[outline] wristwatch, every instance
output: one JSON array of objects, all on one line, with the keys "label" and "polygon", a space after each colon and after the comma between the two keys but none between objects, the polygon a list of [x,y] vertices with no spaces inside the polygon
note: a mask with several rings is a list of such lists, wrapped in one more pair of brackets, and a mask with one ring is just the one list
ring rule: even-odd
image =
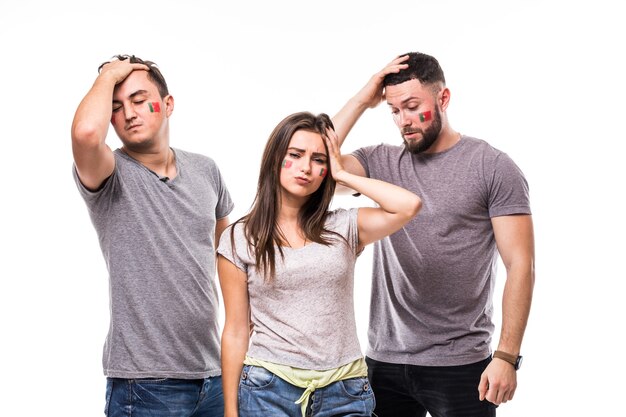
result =
[{"label": "wristwatch", "polygon": [[523,358],[521,355],[516,356],[505,352],[496,350],[493,354],[493,358],[496,358],[501,359],[509,363],[514,366],[515,370],[518,370],[521,366]]}]

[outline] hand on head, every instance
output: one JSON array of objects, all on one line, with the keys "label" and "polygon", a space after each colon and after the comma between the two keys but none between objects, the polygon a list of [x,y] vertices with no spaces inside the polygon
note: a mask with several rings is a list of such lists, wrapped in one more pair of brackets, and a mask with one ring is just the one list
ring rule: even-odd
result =
[{"label": "hand on head", "polygon": [[409,55],[403,55],[394,59],[389,63],[380,71],[373,75],[365,86],[361,89],[357,95],[357,100],[361,102],[368,107],[373,108],[377,106],[384,99],[383,82],[386,75],[393,73],[397,73],[409,66],[404,61],[408,60]]},{"label": "hand on head", "polygon": [[336,133],[332,128],[327,128],[324,137],[328,150],[329,156],[328,162],[330,171],[334,179],[337,180],[339,173],[344,170],[341,160],[340,145],[339,147],[338,138]]},{"label": "hand on head", "polygon": [[146,65],[138,63],[131,63],[130,60],[123,57],[120,59],[115,57],[110,61],[106,62],[99,67],[99,77],[112,77],[115,81],[116,85],[120,83],[134,70],[144,70],[148,71],[149,67]]}]

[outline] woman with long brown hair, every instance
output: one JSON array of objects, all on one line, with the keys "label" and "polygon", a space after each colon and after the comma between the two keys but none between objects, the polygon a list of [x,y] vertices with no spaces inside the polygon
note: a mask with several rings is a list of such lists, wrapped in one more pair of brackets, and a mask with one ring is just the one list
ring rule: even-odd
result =
[{"label": "woman with long brown hair", "polygon": [[[329,116],[302,112],[290,115],[279,123],[270,136],[263,154],[256,197],[249,213],[230,226],[222,235],[218,251],[218,269],[226,313],[222,342],[222,371],[226,417],[313,415],[318,416],[370,416],[374,406],[374,397],[367,379],[367,370],[357,337],[353,300],[353,278],[356,259],[366,245],[397,231],[419,211],[422,202],[415,194],[389,183],[351,174],[343,169],[336,136]],[[337,182],[377,202],[378,207],[329,210]]]}]

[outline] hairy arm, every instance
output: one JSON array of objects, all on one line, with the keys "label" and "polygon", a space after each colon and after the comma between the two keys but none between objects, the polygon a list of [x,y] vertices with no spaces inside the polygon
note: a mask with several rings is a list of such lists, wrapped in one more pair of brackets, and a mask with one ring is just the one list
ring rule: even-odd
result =
[{"label": "hairy arm", "polygon": [[[532,215],[511,215],[492,218],[492,223],[498,249],[507,273],[502,302],[502,324],[500,338],[497,349],[515,356],[519,355],[530,311],[535,278],[534,267],[534,237]],[[513,398],[517,385],[516,371],[512,365],[500,359],[495,358],[483,373],[479,386],[479,395],[481,400],[486,399],[495,404],[505,403]]]},{"label": "hairy arm", "polygon": [[[380,104],[384,99],[384,93],[383,82],[386,75],[392,73],[396,73],[407,67],[407,64],[402,63],[409,57],[405,55],[394,59],[390,62],[381,70],[374,74],[366,84],[355,96],[351,97],[335,116],[332,118],[339,147],[343,144],[348,134],[365,111],[369,108],[374,108]],[[359,162],[353,157],[349,155],[342,155],[342,165],[347,172],[357,175],[364,176],[365,171]],[[358,191],[339,183],[336,192],[338,194],[353,194]]]},{"label": "hairy arm", "polygon": [[[378,208],[366,207],[360,208],[358,214],[359,250],[368,244],[394,233],[416,215],[421,208],[421,199],[413,193],[399,186],[379,180],[369,178],[349,172],[343,168],[341,156],[339,152],[339,143],[333,131],[329,130],[326,136],[329,151],[332,175],[339,185],[346,187],[366,196],[378,204]],[[352,158],[356,164],[360,167],[356,159]]]},{"label": "hairy arm", "polygon": [[384,94],[383,81],[386,75],[392,73],[396,73],[408,66],[402,63],[409,57],[406,55],[394,59],[389,63],[380,71],[374,74],[363,88],[354,96],[348,100],[348,101],[332,119],[338,139],[339,146],[341,146],[348,134],[362,114],[369,108],[375,108],[384,98]]}]

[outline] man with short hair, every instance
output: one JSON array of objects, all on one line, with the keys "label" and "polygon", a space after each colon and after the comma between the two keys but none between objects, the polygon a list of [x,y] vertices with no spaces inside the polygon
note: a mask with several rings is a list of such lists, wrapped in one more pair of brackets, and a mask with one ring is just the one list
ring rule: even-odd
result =
[{"label": "man with short hair", "polygon": [[[208,157],[169,147],[169,120],[174,108],[174,100],[159,69],[154,63],[133,56],[121,55],[100,67],[98,77],[76,111],[71,131],[75,181],[89,211],[109,271],[110,305],[110,327],[103,351],[103,366],[107,381],[105,414],[110,417],[125,416],[199,417],[223,416],[218,316],[218,297],[215,279],[215,245],[228,222],[233,203],[215,162]],[[109,121],[123,144],[113,152],[105,142]]]},{"label": "man with short hair", "polygon": [[[457,132],[450,126],[446,111],[450,102],[450,93],[440,66],[434,56],[413,52],[397,58],[373,76],[363,89],[347,102],[333,120],[338,136],[343,140],[364,111],[385,99],[404,142],[402,146],[383,144],[365,147],[343,157],[344,168],[350,172],[394,183],[417,194],[423,201],[422,211],[399,231],[375,244],[367,356],[370,380],[376,397],[375,413],[379,417],[414,417],[429,414],[435,417],[494,417],[496,406],[512,399],[517,385],[516,373],[521,361],[520,350],[530,310],[534,281],[534,241],[528,186],[523,174],[509,156],[481,140]],[[502,326],[496,352],[492,356],[493,298],[498,253],[508,272],[502,302]]]}]

